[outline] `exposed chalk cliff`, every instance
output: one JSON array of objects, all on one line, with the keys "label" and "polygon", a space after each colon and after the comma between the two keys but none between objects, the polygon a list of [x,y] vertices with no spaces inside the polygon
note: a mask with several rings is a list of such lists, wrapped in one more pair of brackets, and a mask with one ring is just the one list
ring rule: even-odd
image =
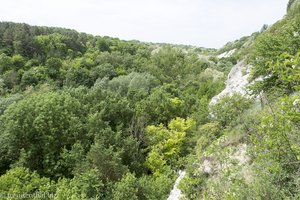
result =
[{"label": "exposed chalk cliff", "polygon": [[[232,95],[235,93],[239,93],[244,96],[248,96],[247,87],[251,84],[249,81],[250,71],[252,66],[248,64],[244,61],[240,61],[233,67],[228,75],[225,85],[225,89],[219,94],[212,98],[210,105],[216,104],[218,100],[224,96],[228,95]],[[178,185],[183,178],[185,177],[186,173],[185,171],[180,171],[179,176],[176,181],[168,199],[169,200],[178,200],[183,196],[179,188],[178,190]],[[204,160],[199,170],[200,170],[206,173],[209,173],[214,170],[220,170],[226,166],[218,166],[221,164],[217,163],[213,164],[213,162],[209,160]],[[241,144],[241,146],[235,154],[231,156],[232,159],[236,159],[239,163],[243,163],[247,162],[248,158],[246,154],[247,144]],[[221,58],[226,57],[232,55],[235,50],[231,50],[233,51],[223,53],[217,57]]]},{"label": "exposed chalk cliff", "polygon": [[167,200],[179,200],[182,196],[181,190],[178,187],[179,184],[181,180],[185,177],[186,173],[185,171],[181,171],[180,169],[179,173],[179,177],[176,180],[173,188],[170,194],[170,195]]},{"label": "exposed chalk cliff", "polygon": [[250,84],[248,79],[250,75],[251,65],[246,64],[244,61],[240,61],[233,67],[228,75],[228,77],[226,81],[225,88],[223,91],[214,97],[212,99],[210,104],[214,104],[222,97],[227,95],[231,95],[235,93],[239,93],[244,96],[247,96],[248,94],[247,88]]}]

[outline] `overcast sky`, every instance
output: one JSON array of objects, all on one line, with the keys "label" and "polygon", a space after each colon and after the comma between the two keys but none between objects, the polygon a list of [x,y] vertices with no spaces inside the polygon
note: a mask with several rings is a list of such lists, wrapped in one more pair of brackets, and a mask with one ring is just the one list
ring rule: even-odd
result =
[{"label": "overcast sky", "polygon": [[24,22],[33,25],[54,26],[70,28],[82,32],[90,33],[96,35],[105,35],[127,40],[136,39],[141,41],[160,42],[182,44],[187,44],[208,47],[220,47],[226,43],[259,30],[263,24],[272,24],[284,16],[288,0],[1,0],[0,15],[0,21]]}]

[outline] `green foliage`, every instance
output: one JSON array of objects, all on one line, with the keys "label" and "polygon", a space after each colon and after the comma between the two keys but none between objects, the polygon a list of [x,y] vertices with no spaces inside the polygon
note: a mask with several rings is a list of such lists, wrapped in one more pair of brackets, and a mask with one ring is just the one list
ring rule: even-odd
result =
[{"label": "green foliage", "polygon": [[160,50],[152,56],[153,63],[155,67],[154,69],[155,71],[153,72],[155,76],[159,77],[160,80],[165,81],[170,81],[170,79],[174,79],[181,75],[182,70],[182,67],[180,67],[184,64],[185,56],[180,50],[176,48],[172,48],[168,46],[161,48]]},{"label": "green foliage", "polygon": [[256,166],[252,166],[252,169],[245,169],[246,173],[251,173],[251,178],[246,176],[240,171],[239,167],[231,167],[231,169],[223,171],[216,180],[208,181],[204,187],[202,194],[202,198],[207,199],[241,199],[273,199],[277,200],[282,199],[288,199],[288,196],[281,191],[273,184],[274,176],[268,171],[255,165]]},{"label": "green foliage", "polygon": [[54,33],[55,34],[37,36],[36,38],[37,44],[45,57],[49,58],[52,57],[62,57],[66,56],[68,51],[67,47],[66,42],[69,38],[68,38],[65,36],[60,34]]},{"label": "green foliage", "polygon": [[[205,60],[216,50],[187,46],[144,43],[136,41],[125,41],[114,38],[89,35],[66,29],[33,26],[0,21],[0,173],[5,174],[18,167],[25,167],[42,177],[49,177],[53,182],[54,199],[89,199],[93,198],[106,199],[166,199],[174,181],[173,170],[183,166],[185,161],[184,157],[191,151],[194,143],[192,129],[194,123],[201,124],[208,122],[208,104],[210,99],[223,88],[223,74],[217,71],[216,63]],[[186,118],[193,116],[194,121]]]},{"label": "green foliage", "polygon": [[112,181],[116,181],[120,180],[122,176],[127,170],[126,165],[125,167],[122,163],[121,156],[121,152],[117,152],[113,150],[113,147],[105,148],[103,144],[99,142],[96,142],[91,148],[87,156],[88,160],[91,162],[92,168],[98,169],[97,170],[100,181],[101,180],[105,181],[103,182]]},{"label": "green foliage", "polygon": [[230,50],[239,49],[249,40],[250,36],[246,36],[244,37],[243,37],[239,39],[232,42],[230,42],[224,45],[224,47],[223,47],[216,52],[218,54],[216,55],[221,54],[222,54],[222,53],[230,51]]},{"label": "green foliage", "polygon": [[287,10],[289,10],[294,2],[296,1],[294,0],[289,0],[287,7]]},{"label": "green foliage", "polygon": [[150,93],[151,89],[155,87],[157,85],[157,81],[154,76],[144,73],[140,73],[132,72],[132,73],[114,78],[107,83],[107,87],[112,91],[120,93],[123,96],[137,96],[138,94],[146,96]]},{"label": "green foliage", "polygon": [[151,176],[144,176],[139,179],[140,191],[141,191],[140,196],[139,196],[141,200],[146,199],[156,200],[165,199],[167,198],[174,182],[174,180],[170,175],[166,174],[162,174],[159,176],[155,176],[157,177]]},{"label": "green foliage", "polygon": [[[297,198],[299,191],[299,177],[297,165],[299,154],[299,127],[298,96],[287,96],[275,106],[276,123],[271,127],[266,126],[274,121],[274,114],[267,112],[260,118],[260,109],[250,107],[253,102],[238,95],[224,98],[210,108],[208,106],[211,98],[223,89],[225,76],[232,66],[251,52],[254,78],[260,75],[269,76],[256,91],[275,91],[278,97],[281,93],[291,94],[299,90],[299,16],[294,8],[285,19],[268,29],[228,44],[220,50],[200,48],[188,46],[146,43],[135,41],[125,41],[114,38],[89,35],[66,29],[42,27],[34,27],[24,24],[0,22],[0,174],[0,186],[10,193],[15,188],[12,182],[16,182],[20,192],[36,192],[41,190],[55,194],[54,199],[151,199],[155,200],[166,199],[175,180],[174,172],[181,168],[187,168],[188,175],[182,186],[188,199],[206,198],[211,199],[256,199]],[[229,170],[221,171],[213,176],[199,171],[199,163],[205,156],[216,155],[216,162],[225,163],[228,158],[223,155],[233,152],[234,146],[241,142],[247,142],[252,151],[253,173],[249,173],[250,181],[242,172],[244,167],[233,163]],[[215,55],[237,48],[235,53],[229,58],[217,59]]]},{"label": "green foliage", "polygon": [[34,67],[23,73],[21,81],[21,85],[24,89],[25,88],[28,86],[35,86],[46,81],[47,79],[47,75],[46,68],[42,66],[37,66],[39,67]]},{"label": "green foliage", "polygon": [[[299,56],[299,7],[290,8],[294,1],[289,1],[289,11],[286,17],[269,28],[255,34],[244,43],[242,48],[233,56],[239,58],[245,54],[249,56],[250,60],[253,65],[252,78],[263,77],[263,81],[255,83],[251,88],[255,94],[261,94],[261,106],[257,101],[254,106],[252,101],[237,95],[221,99],[210,108],[211,120],[200,124],[199,128],[194,137],[198,139],[196,151],[197,155],[191,156],[187,170],[188,174],[180,186],[184,191],[186,199],[299,199],[299,118]],[[237,160],[231,162],[232,158],[238,156],[239,149],[235,154],[233,150],[242,143],[247,146],[249,156],[247,161],[243,163]],[[224,52],[236,47],[232,43],[223,48]],[[201,172],[203,165],[211,168],[212,172]],[[219,69],[227,66],[225,58],[219,65]],[[254,42],[253,46],[249,45]]]},{"label": "green foliage", "polygon": [[138,200],[138,183],[136,178],[133,174],[127,173],[121,180],[121,181],[116,184],[115,184],[113,192],[113,200]]},{"label": "green foliage", "polygon": [[18,54],[11,57],[14,68],[18,70],[19,69],[23,67],[24,67],[24,66],[26,62],[25,58]]},{"label": "green foliage", "polygon": [[36,170],[43,175],[52,176],[60,176],[59,173],[67,174],[59,163],[60,158],[60,154],[63,148],[69,149],[79,139],[84,143],[86,143],[88,138],[84,133],[85,127],[81,120],[81,106],[78,101],[67,94],[61,93],[50,92],[45,94],[36,94],[22,100],[9,106],[1,119],[4,125],[1,132],[1,137],[7,138],[9,158],[12,163],[18,160],[20,155],[20,149],[25,149],[25,161],[24,166],[32,170]]},{"label": "green foliage", "polygon": [[197,144],[196,148],[197,156],[198,154],[200,158],[201,157],[207,147],[220,136],[221,128],[219,123],[217,122],[211,122],[201,126],[198,131],[196,136],[197,140]]},{"label": "green foliage", "polygon": [[251,85],[252,90],[257,93],[262,90],[272,91],[274,94],[275,90],[276,92],[281,91],[283,91],[279,93],[284,93],[289,94],[300,89],[299,87],[300,83],[299,81],[300,79],[300,69],[299,65],[300,59],[300,54],[299,52],[294,56],[290,55],[286,53],[284,53],[278,57],[275,61],[270,61],[267,65],[267,70],[273,75],[264,79],[263,81],[255,83],[252,87]]},{"label": "green foliage", "polygon": [[0,96],[4,95],[6,91],[5,89],[5,85],[3,79],[0,79]]},{"label": "green foliage", "polygon": [[[278,22],[266,31],[257,37],[254,46],[252,53],[252,62],[254,65],[252,72],[253,78],[260,76],[266,77],[264,81],[260,82],[256,91],[262,90],[267,91],[281,90],[284,89],[288,94],[292,90],[291,86],[287,85],[288,79],[294,77],[294,78],[298,76],[298,55],[300,40],[299,34],[300,30],[300,16],[298,12],[297,14],[293,15],[289,15],[282,20]],[[290,84],[295,84],[293,83],[292,79]]]},{"label": "green foliage", "polygon": [[65,80],[64,84],[67,86],[71,87],[75,87],[81,85],[91,87],[93,84],[93,82],[90,76],[90,73],[88,69],[80,67],[75,66],[69,68],[65,75]]},{"label": "green foliage", "polygon": [[98,104],[97,103],[96,107],[100,108],[100,112],[101,118],[104,121],[108,122],[114,131],[115,130],[120,126],[125,126],[129,124],[133,116],[133,111],[131,107],[130,106],[130,102],[125,97],[121,97],[117,94],[112,94],[114,95],[108,96],[102,101]]},{"label": "green foliage", "polygon": [[219,122],[223,127],[229,126],[230,124],[235,122],[235,121],[243,112],[244,111],[249,108],[252,102],[252,101],[246,98],[239,94],[235,94],[232,96],[226,96],[221,98],[216,104],[212,105],[210,109],[211,111],[212,118]]},{"label": "green foliage", "polygon": [[295,8],[296,4],[300,2],[297,0],[289,0],[288,4],[287,5],[287,9],[288,13],[289,13],[293,11],[293,8]]},{"label": "green foliage", "polygon": [[0,178],[0,191],[2,195],[13,195],[11,196],[13,197],[9,199],[19,199],[18,196],[13,196],[14,195],[28,195],[21,198],[24,199],[32,199],[37,196],[37,199],[51,199],[51,194],[52,196],[54,192],[54,185],[50,180],[49,178],[40,177],[38,173],[29,171],[28,169],[22,167],[18,167],[10,170],[4,175],[3,174]]},{"label": "green foliage", "polygon": [[114,185],[111,196],[107,198],[112,199],[124,199],[128,200],[135,199],[141,200],[148,199],[155,200],[166,199],[169,193],[169,191],[173,183],[173,180],[168,173],[156,177],[152,176],[142,176],[141,178],[137,178],[134,174],[126,173],[121,180]]},{"label": "green foliage", "polygon": [[137,105],[137,111],[140,116],[143,116],[151,122],[167,124],[170,120],[176,117],[183,117],[183,113],[185,105],[185,102],[178,97],[178,89],[175,88],[175,85],[165,85],[161,87],[159,87],[154,89],[150,95],[148,96],[141,102]]},{"label": "green foliage", "polygon": [[169,122],[168,129],[161,124],[158,126],[148,126],[146,130],[147,132],[147,137],[151,146],[151,150],[148,155],[146,160],[146,164],[151,170],[154,174],[158,175],[164,171],[166,166],[170,165],[174,165],[174,164],[179,157],[184,141],[186,137],[187,131],[191,129],[194,123],[193,120],[189,119],[186,120],[181,118],[177,118]]},{"label": "green foliage", "polygon": [[13,95],[5,97],[0,97],[0,117],[3,113],[4,115],[4,112],[9,106],[10,105],[17,101],[21,100],[23,97],[23,95],[19,94],[15,94],[17,95]]},{"label": "green foliage", "polygon": [[191,114],[193,119],[196,121],[197,125],[201,124],[205,124],[208,120],[209,116],[209,108],[208,110],[209,101],[207,97],[208,96],[204,96],[200,99],[198,99],[194,109],[196,111]]},{"label": "green foliage", "polygon": [[60,72],[61,67],[62,69],[63,64],[62,60],[58,58],[51,58],[47,60],[45,64],[47,68],[47,74],[48,74],[50,78],[54,79],[54,80],[59,78]]},{"label": "green foliage", "polygon": [[96,175],[98,173],[97,170],[90,170],[80,175],[76,175],[73,179],[69,180],[64,178],[59,180],[57,184],[56,185],[56,192],[54,196],[54,200],[60,200],[64,199],[69,200],[78,200],[99,199],[103,197],[103,194],[101,194],[104,185],[103,184],[98,178]]},{"label": "green foliage", "polygon": [[2,74],[8,70],[12,69],[13,67],[13,63],[12,58],[4,54],[1,54],[0,57],[0,74]]},{"label": "green foliage", "polygon": [[202,190],[202,189],[206,189],[204,187],[205,180],[208,178],[204,176],[194,176],[196,177],[185,176],[183,180],[180,183],[179,187],[184,193],[186,198],[191,199],[199,199],[199,194],[201,194]]},{"label": "green foliage", "polygon": [[271,160],[277,164],[275,165],[271,165],[266,168],[278,176],[281,176],[275,183],[279,189],[286,190],[292,194],[295,194],[299,185],[296,178],[298,174],[299,168],[300,151],[299,146],[299,126],[300,121],[299,106],[299,95],[292,98],[284,98],[275,105],[275,109],[272,109],[272,112],[266,114],[262,117],[260,126],[258,128],[258,133],[252,137],[254,145],[253,153],[258,162],[264,162],[266,159]]},{"label": "green foliage", "polygon": [[[299,95],[293,95],[295,96],[285,97],[272,104],[268,104],[266,108],[258,114],[255,114],[251,117],[248,112],[242,114],[254,119],[244,119],[238,122],[240,125],[238,129],[230,127],[223,131],[218,126],[216,123],[211,123],[201,126],[198,132],[203,132],[205,138],[209,138],[210,134],[216,135],[223,134],[227,134],[216,141],[213,137],[206,142],[200,137],[198,145],[198,156],[201,162],[203,156],[210,156],[205,158],[211,163],[215,162],[219,159],[217,166],[224,166],[221,168],[216,167],[215,171],[211,174],[206,174],[200,171],[198,165],[195,165],[195,158],[192,159],[192,163],[188,169],[189,174],[182,183],[181,187],[189,199],[198,199],[200,198],[209,199],[299,199],[299,150],[298,146],[299,140]],[[237,155],[226,151],[233,148],[236,144],[231,141],[235,130],[239,132],[243,131],[250,131],[250,135],[244,135],[251,138],[248,142],[251,161],[248,163],[240,163],[230,162],[230,157]],[[249,125],[252,130],[246,129]],[[256,111],[252,108],[251,112]]]}]

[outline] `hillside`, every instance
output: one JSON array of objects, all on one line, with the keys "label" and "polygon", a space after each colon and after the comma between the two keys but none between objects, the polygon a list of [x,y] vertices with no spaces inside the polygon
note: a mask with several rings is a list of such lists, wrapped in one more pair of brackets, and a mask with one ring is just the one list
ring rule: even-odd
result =
[{"label": "hillside", "polygon": [[167,44],[145,43],[137,41],[126,41],[105,36],[95,36],[63,28],[41,27],[9,22],[0,22],[0,194],[17,200],[22,195],[28,195],[23,199],[70,199],[139,200],[185,199],[299,199],[300,189],[300,63],[300,8],[297,1],[290,1],[286,17],[269,27],[265,25],[260,31],[227,44],[219,50],[200,47]]},{"label": "hillside", "polygon": [[[175,179],[177,169],[185,165],[184,159],[192,150],[191,138],[197,125],[208,120],[208,104],[210,99],[224,87],[224,70],[233,66],[230,61],[220,66],[218,60],[210,59],[217,50],[180,45],[145,43],[134,41],[125,41],[114,38],[88,35],[71,30],[59,28],[39,27],[7,22],[0,22],[0,116],[0,143],[0,174],[0,192],[4,194],[17,193],[39,193],[44,192],[55,195],[57,199],[65,199],[72,194],[72,199],[87,199],[91,198],[108,199],[135,199],[162,199],[167,197]],[[15,182],[21,183],[15,186]],[[158,155],[161,160],[157,160]]]},{"label": "hillside", "polygon": [[236,58],[240,61],[233,67],[228,75],[225,89],[212,99],[209,107],[212,121],[198,128],[198,139],[194,155],[190,156],[186,170],[187,174],[178,186],[181,190],[181,198],[186,199],[299,199],[300,189],[299,181],[300,151],[300,109],[299,104],[300,98],[299,94],[300,84],[299,50],[300,44],[299,36],[300,20],[298,1],[294,1],[293,4],[289,3],[288,13],[284,18],[268,28],[264,27],[260,32],[228,44],[217,52],[221,58]]}]

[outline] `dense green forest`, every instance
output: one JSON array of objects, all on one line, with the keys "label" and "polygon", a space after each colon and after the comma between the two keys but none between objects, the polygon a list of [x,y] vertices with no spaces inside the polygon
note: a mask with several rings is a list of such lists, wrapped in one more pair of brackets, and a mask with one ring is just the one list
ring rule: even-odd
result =
[{"label": "dense green forest", "polygon": [[[175,171],[185,165],[185,157],[192,152],[192,138],[195,133],[195,127],[208,121],[208,101],[223,88],[224,82],[223,71],[232,67],[232,63],[228,62],[218,65],[219,62],[206,59],[199,59],[199,55],[208,56],[214,53],[215,49],[210,49],[162,44],[148,44],[135,41],[127,41],[106,37],[94,36],[70,30],[57,28],[37,27],[21,24],[2,22],[0,26],[0,60],[1,124],[0,171],[2,175],[0,179],[0,192],[5,193],[23,193],[44,192],[55,194],[57,199],[82,199],[89,198],[110,199],[159,199],[166,198],[177,175]],[[214,76],[218,71],[218,77]]]},{"label": "dense green forest", "polygon": [[[300,7],[293,2],[289,2],[287,16],[270,27],[264,26],[261,31],[227,44],[219,50],[189,46],[125,41],[115,38],[96,36],[61,28],[40,27],[10,22],[0,22],[0,194],[9,199],[19,199],[18,194],[31,194],[38,199],[79,200],[84,199],[125,200],[144,199],[159,200],[167,198],[181,169],[187,170],[187,174],[179,186],[184,195],[183,199],[299,199],[300,189],[300,43]],[[211,99],[224,89],[227,74],[241,59],[252,66],[249,81],[260,79],[249,86],[251,96],[247,97],[237,94],[222,97],[216,104],[210,104]],[[242,163],[232,158],[245,146],[247,152]],[[207,160],[215,165],[210,172],[201,169]],[[218,58],[218,54],[234,50],[229,57]],[[32,195],[22,199],[33,199]]]}]

